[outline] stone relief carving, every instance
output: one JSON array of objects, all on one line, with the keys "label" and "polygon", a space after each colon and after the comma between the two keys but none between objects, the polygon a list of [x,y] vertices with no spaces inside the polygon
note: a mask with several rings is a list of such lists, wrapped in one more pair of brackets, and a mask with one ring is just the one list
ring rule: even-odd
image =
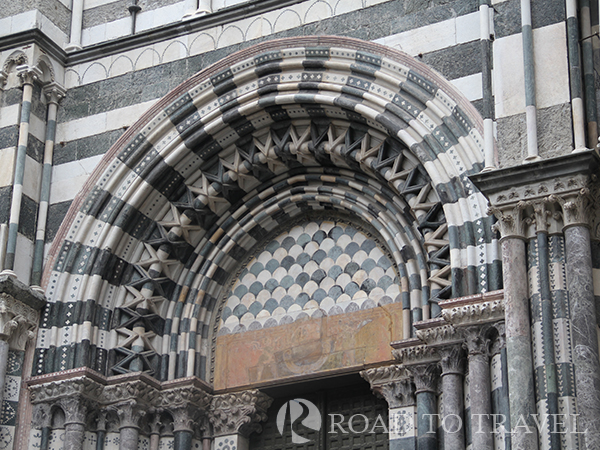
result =
[{"label": "stone relief carving", "polygon": [[25,350],[26,343],[35,338],[35,331],[39,318],[39,312],[21,302],[16,300],[11,296],[5,293],[0,293],[0,338],[5,340],[9,343],[10,347],[19,350]]},{"label": "stone relief carving", "polygon": [[360,373],[363,378],[369,382],[374,393],[386,400],[390,408],[397,408],[414,405],[415,403],[415,387],[409,373],[404,366],[397,365],[388,366],[365,370]]},{"label": "stone relief carving", "polygon": [[455,326],[465,326],[471,324],[477,323],[496,322],[504,319],[504,302],[503,298],[498,300],[490,301],[486,302],[446,309],[442,311],[442,317],[448,322]]},{"label": "stone relief carving", "polygon": [[261,429],[260,422],[267,420],[266,411],[273,400],[256,389],[243,392],[219,395],[213,397],[209,418],[216,436],[223,435],[240,434],[247,437],[254,431],[259,432]]}]

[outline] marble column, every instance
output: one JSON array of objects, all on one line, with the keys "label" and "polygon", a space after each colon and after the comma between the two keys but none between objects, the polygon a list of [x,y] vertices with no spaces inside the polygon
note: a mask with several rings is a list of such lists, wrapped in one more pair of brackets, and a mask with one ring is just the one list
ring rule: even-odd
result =
[{"label": "marble column", "polygon": [[522,211],[520,205],[516,207],[502,210],[490,208],[498,219],[497,228],[502,234],[501,243],[504,291],[506,335],[506,347],[511,427],[520,423],[518,418],[525,418],[529,431],[523,426],[510,429],[513,449],[534,449],[538,447],[538,438],[536,429],[532,417],[536,413],[530,311],[528,297],[529,293]]},{"label": "marble column", "polygon": [[198,415],[198,412],[192,406],[182,406],[170,410],[172,414],[173,418],[174,450],[191,450],[195,419]]},{"label": "marble column", "polygon": [[580,225],[571,225],[564,230],[565,238],[566,267],[572,325],[573,357],[579,418],[578,423],[578,431],[583,431],[581,449],[600,449],[600,366],[595,304],[593,288],[590,231],[587,227]]},{"label": "marble column", "polygon": [[497,330],[498,334],[491,347],[491,384],[492,410],[495,415],[494,434],[495,446],[496,450],[507,450],[511,449],[511,440],[510,431],[511,427],[510,418],[509,395],[508,384],[508,374],[506,365],[507,359],[506,347],[505,324],[502,322],[493,325]]},{"label": "marble column", "polygon": [[455,450],[465,450],[464,417],[464,401],[463,382],[465,361],[464,356],[464,351],[460,345],[453,345],[438,349],[441,358],[440,360],[443,397],[442,395],[443,408],[442,427],[444,435],[444,448]]},{"label": "marble column", "polygon": [[59,404],[63,409],[65,416],[65,421],[64,450],[82,450],[83,448],[86,418],[89,406],[87,400],[79,396],[72,396],[59,399]]},{"label": "marble column", "polygon": [[115,410],[119,418],[119,427],[120,439],[119,450],[137,450],[138,446],[139,436],[140,420],[145,416],[146,412],[144,406],[135,400],[129,400],[129,401],[119,404],[110,407]]},{"label": "marble column", "polygon": [[106,434],[106,426],[107,428],[106,419],[106,411],[102,410],[99,415],[96,427],[96,450],[104,450]]},{"label": "marble column", "polygon": [[462,330],[465,338],[465,342],[468,353],[469,389],[471,421],[471,440],[473,449],[482,450],[493,450],[492,416],[490,370],[489,349],[490,343],[486,336],[488,327],[475,325]]},{"label": "marble column", "polygon": [[155,411],[151,421],[149,421],[150,435],[149,450],[158,450],[160,442],[160,431],[162,424],[161,418],[160,411]]},{"label": "marble column", "polygon": [[416,390],[417,416],[417,448],[420,450],[437,450],[438,446],[437,430],[438,426],[437,412],[437,386],[439,371],[438,363],[428,363],[426,364],[411,366],[407,369],[413,374]]}]

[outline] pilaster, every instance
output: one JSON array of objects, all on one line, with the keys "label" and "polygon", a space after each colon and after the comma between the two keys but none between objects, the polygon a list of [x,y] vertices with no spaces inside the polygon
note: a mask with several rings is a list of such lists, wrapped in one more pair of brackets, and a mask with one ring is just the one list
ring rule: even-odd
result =
[{"label": "pilaster", "polygon": [[214,447],[219,448],[223,445],[240,450],[247,450],[249,443],[248,438],[253,431],[258,432],[262,429],[260,423],[267,419],[266,411],[272,402],[272,399],[258,390],[249,390],[240,392],[213,396],[209,418],[213,428],[214,440]]},{"label": "pilaster", "polygon": [[386,400],[389,406],[389,432],[390,448],[411,449],[416,449],[416,430],[415,426],[416,406],[415,387],[411,375],[403,365],[391,365],[362,371],[361,376],[370,383],[371,389]]}]

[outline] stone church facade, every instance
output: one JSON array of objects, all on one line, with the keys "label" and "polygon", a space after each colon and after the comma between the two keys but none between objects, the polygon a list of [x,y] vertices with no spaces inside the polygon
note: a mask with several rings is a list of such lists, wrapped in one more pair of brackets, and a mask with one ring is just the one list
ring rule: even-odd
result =
[{"label": "stone church facade", "polygon": [[0,10],[0,448],[53,450],[458,449],[600,449],[600,247],[596,85],[598,9],[587,1],[443,0],[16,0]]}]

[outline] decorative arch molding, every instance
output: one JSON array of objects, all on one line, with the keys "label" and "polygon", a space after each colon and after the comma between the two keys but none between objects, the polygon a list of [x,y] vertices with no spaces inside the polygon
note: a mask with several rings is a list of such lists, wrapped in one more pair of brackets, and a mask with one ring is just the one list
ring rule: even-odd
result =
[{"label": "decorative arch molding", "polygon": [[152,107],[109,151],[73,203],[54,242],[43,279],[49,301],[40,328],[34,373],[40,374],[86,366],[108,375],[142,370],[161,380],[195,376],[212,382],[213,349],[230,279],[244,255],[249,255],[269,234],[310,211],[328,211],[352,215],[369,224],[392,257],[398,272],[404,315],[404,338],[412,335],[412,322],[435,316],[437,299],[466,295],[500,288],[501,277],[496,238],[486,213],[487,201],[466,177],[483,169],[482,120],[470,103],[437,73],[407,55],[376,44],[340,37],[308,37],[268,41],[230,56],[190,78]]}]

